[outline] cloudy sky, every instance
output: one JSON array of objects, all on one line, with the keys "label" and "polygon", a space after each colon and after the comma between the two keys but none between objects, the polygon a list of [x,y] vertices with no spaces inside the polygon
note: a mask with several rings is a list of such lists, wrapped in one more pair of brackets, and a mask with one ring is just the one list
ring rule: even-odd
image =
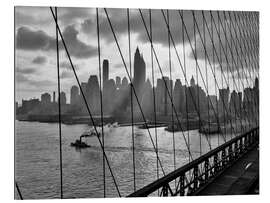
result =
[{"label": "cloudy sky", "polygon": [[[187,72],[188,82],[193,74],[196,80],[196,64],[191,46],[195,46],[196,40],[196,52],[201,73],[205,81],[207,73],[209,84],[209,93],[213,95],[215,91],[214,78],[209,65],[215,67],[219,87],[226,87],[226,82],[220,71],[222,66],[230,83],[230,89],[234,88],[231,75],[225,71],[230,69],[238,79],[238,70],[243,73],[242,78],[249,75],[247,71],[254,67],[249,59],[254,57],[253,52],[249,51],[249,46],[259,35],[245,25],[247,21],[242,18],[238,18],[238,12],[230,18],[226,18],[221,12],[220,21],[226,30],[220,26],[220,38],[218,38],[217,31],[212,21],[214,38],[212,43],[208,30],[212,31],[210,12],[205,12],[205,25],[201,11],[195,11],[196,25],[191,11],[183,11],[183,17],[185,24],[184,32],[188,32],[188,38],[185,33],[184,40],[185,51],[183,51],[182,22],[178,11],[170,10],[169,15],[169,20],[171,31],[181,64],[184,65],[184,56]],[[15,7],[15,40],[16,44],[15,59],[16,100],[20,102],[22,98],[27,99],[34,97],[40,98],[41,93],[47,92],[51,94],[57,90],[57,70],[56,66],[55,25],[50,9],[46,7]],[[98,74],[98,61],[96,19],[96,9],[90,8],[58,8],[58,22],[72,60],[81,83],[87,81],[90,75]],[[99,9],[99,14],[101,49],[101,59],[109,59],[109,77],[111,78],[127,76],[105,13],[103,9]],[[169,76],[169,63],[168,32],[161,10],[152,10],[152,27],[154,47],[164,76]],[[151,79],[151,52],[149,40],[138,9],[130,9],[131,42],[132,62],[137,45],[142,53],[146,63],[147,78]],[[126,63],[129,66],[127,23],[127,9],[107,9],[109,15],[117,37]],[[61,89],[67,93],[68,102],[70,87],[77,83],[60,40],[60,63]],[[182,83],[185,84],[183,73],[171,40],[171,57],[172,79],[180,78]],[[245,43],[240,43],[239,38],[240,34],[235,26],[241,25],[240,30],[251,34],[241,38]],[[154,57],[154,66],[155,78],[160,78],[161,76],[157,62]],[[146,24],[149,30],[149,15],[148,10],[142,10]],[[212,12],[216,24],[218,27],[218,19],[217,12]],[[216,49],[216,53],[221,57],[219,63],[213,50],[213,43]],[[199,72],[199,84],[204,88],[202,77]],[[202,45],[203,31],[205,29],[205,46]],[[205,48],[210,61],[205,62]],[[242,57],[231,58],[237,55],[236,49]],[[224,42],[232,41],[230,50],[229,45]],[[235,25],[231,29],[230,33],[228,25]],[[247,82],[243,79],[243,85],[248,86]],[[225,49],[229,54],[225,57]],[[245,49],[239,50],[245,44]],[[242,90],[242,86],[236,87]],[[194,24],[196,29],[194,34]]]}]

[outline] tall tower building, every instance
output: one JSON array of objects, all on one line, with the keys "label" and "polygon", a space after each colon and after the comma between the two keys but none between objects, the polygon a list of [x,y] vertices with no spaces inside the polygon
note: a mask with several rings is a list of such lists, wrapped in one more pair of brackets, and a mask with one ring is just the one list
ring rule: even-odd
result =
[{"label": "tall tower building", "polygon": [[190,81],[190,86],[193,86],[191,87],[195,86],[195,81],[193,75],[192,76],[192,77]]},{"label": "tall tower building", "polygon": [[146,68],[145,63],[143,57],[140,53],[138,47],[137,47],[134,58],[134,77],[133,82],[135,89],[138,93],[140,97],[140,95],[139,91],[143,88],[146,78]]},{"label": "tall tower building", "polygon": [[117,76],[116,77],[116,81],[115,79],[116,85],[117,86],[115,87],[120,88],[121,84],[121,77]]},{"label": "tall tower building", "polygon": [[61,104],[66,104],[66,96],[65,92],[61,91],[63,92],[60,92],[60,97],[59,99],[58,97],[58,102],[60,98],[60,105]]},{"label": "tall tower building", "polygon": [[100,92],[98,79],[97,75],[90,75],[88,82],[86,86],[86,95],[87,101],[89,105],[89,107],[93,109],[94,112],[100,111],[98,109],[100,106]]},{"label": "tall tower building", "polygon": [[74,86],[71,87],[70,96],[70,104],[72,105],[76,105],[78,101],[79,95],[79,88],[78,87],[74,85]]},{"label": "tall tower building", "polygon": [[103,59],[103,88],[105,84],[108,80],[109,78],[109,62],[106,58],[104,61]]},{"label": "tall tower building", "polygon": [[57,102],[56,101],[55,98],[56,100],[55,94],[55,90],[53,93],[53,103]]}]

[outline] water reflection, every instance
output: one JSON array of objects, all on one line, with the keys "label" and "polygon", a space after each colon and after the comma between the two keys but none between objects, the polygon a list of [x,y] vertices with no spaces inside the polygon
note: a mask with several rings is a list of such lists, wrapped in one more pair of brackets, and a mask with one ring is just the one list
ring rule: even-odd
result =
[{"label": "water reflection", "polygon": [[[21,191],[25,199],[48,198],[60,198],[59,151],[58,125],[52,123],[20,122],[16,121],[16,166],[15,171],[16,179],[20,184]],[[70,143],[79,138],[82,133],[90,128],[86,125],[62,125],[63,176],[63,180],[64,198],[71,198],[103,197],[103,158],[97,137],[87,137],[84,141],[92,147],[81,149],[70,147]],[[108,159],[122,196],[127,195],[133,191],[132,138],[131,127],[127,127],[106,128],[104,138],[105,142],[104,146]],[[157,162],[155,152],[147,130],[135,128],[135,146],[136,186],[139,188],[157,179]],[[173,144],[172,133],[167,132],[162,127],[157,129],[157,135],[159,156],[165,173],[168,173],[174,170],[173,153]],[[197,130],[189,131],[190,146],[193,158],[197,158],[200,154],[199,149],[201,148],[203,154],[209,150],[209,143],[204,135],[199,135]],[[176,132],[175,137],[176,161],[176,167],[179,167],[188,162],[189,158],[187,149],[182,132]],[[106,195],[110,197],[117,197],[117,193],[107,166],[105,175],[106,185]],[[221,144],[222,139],[216,135],[212,135],[209,139],[213,148],[217,145],[218,139]],[[155,130],[152,128],[150,132],[155,144]],[[159,178],[163,175],[159,165]],[[188,132],[183,133],[187,138]]]}]

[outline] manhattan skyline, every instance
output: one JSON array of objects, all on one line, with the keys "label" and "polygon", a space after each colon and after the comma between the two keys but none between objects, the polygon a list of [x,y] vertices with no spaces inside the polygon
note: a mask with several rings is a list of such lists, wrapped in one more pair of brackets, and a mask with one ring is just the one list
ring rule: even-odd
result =
[{"label": "manhattan skyline", "polygon": [[[22,99],[37,98],[44,92],[54,92],[57,88],[57,79],[55,50],[52,44],[55,37],[55,29],[49,9],[46,7],[16,7],[15,10],[16,15],[15,22],[16,33],[15,34],[16,41],[15,60],[16,101],[21,101]],[[59,8],[59,23],[67,42],[67,45],[71,48],[70,52],[80,81],[84,81],[88,80],[89,74],[94,75],[98,75],[98,67],[97,48],[95,26],[95,12],[93,8]],[[101,58],[110,60],[110,78],[116,78],[116,76],[127,77],[121,59],[105,18],[103,10],[100,10],[101,22]],[[147,38],[146,31],[143,29],[140,17],[137,9],[131,9],[131,53],[133,56],[138,45],[146,63],[146,79],[149,78],[151,83],[151,50]],[[153,25],[153,41],[164,76],[169,76],[168,36],[166,30],[166,25],[162,19],[162,13],[158,10],[153,10],[152,15]],[[170,13],[172,32],[176,41],[176,47],[180,55],[180,59],[182,63],[185,56],[187,72],[186,72],[188,80],[196,74],[196,63],[192,54],[191,48],[185,35],[185,53],[182,48],[183,43],[179,33],[181,33],[181,26],[176,25],[178,18],[176,11],[172,10]],[[112,22],[115,26],[116,33],[120,43],[127,67],[129,65],[127,40],[126,31],[127,33],[126,9],[108,9],[108,13],[112,18]],[[71,68],[63,50],[61,48],[60,57],[61,90],[67,93],[67,98],[70,98],[69,89],[75,81]],[[179,78],[184,85],[185,83],[184,76],[174,50],[171,46],[171,58],[172,80]],[[184,17],[186,19],[188,32],[192,33],[192,16],[190,12],[183,11]],[[208,70],[209,80],[209,93],[214,94],[214,79],[210,70]],[[205,64],[203,55],[198,53],[198,61],[203,73]],[[161,78],[161,75],[156,62],[154,58],[154,74],[155,78]],[[197,33],[198,51],[203,49],[200,44],[199,35]],[[217,62],[214,66],[217,70],[217,74],[221,75],[219,65]],[[148,10],[142,10],[147,22],[148,18]],[[199,76],[198,84],[203,87],[202,79]],[[200,21],[200,11],[194,11],[198,17]],[[209,21],[209,12],[206,12],[206,20]],[[217,79],[221,87],[221,79],[220,75]],[[212,12],[215,19],[217,16],[215,11]],[[165,29],[157,29],[162,25]],[[231,83],[230,91],[234,89]],[[207,44],[211,45],[210,38]],[[216,46],[218,46],[218,40],[216,39]],[[224,62],[224,69],[226,69],[226,65]],[[193,44],[192,34],[190,35]],[[42,14],[42,19],[38,17]],[[245,67],[247,72],[249,67]],[[244,91],[240,85],[241,91]],[[233,77],[229,74],[230,79]],[[222,88],[226,87],[224,84]]]}]

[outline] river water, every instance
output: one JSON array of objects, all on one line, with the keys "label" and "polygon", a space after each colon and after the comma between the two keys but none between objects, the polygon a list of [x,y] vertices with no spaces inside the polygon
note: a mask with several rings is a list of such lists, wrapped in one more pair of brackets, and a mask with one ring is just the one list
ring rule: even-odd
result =
[{"label": "river water", "polygon": [[[18,184],[24,199],[29,199],[60,198],[59,146],[58,123],[49,123],[29,122],[15,121],[15,178]],[[93,147],[77,150],[69,145],[76,140],[86,130],[90,127],[86,125],[62,125],[63,179],[63,194],[64,198],[96,198],[104,196],[103,162],[102,152],[97,137],[89,137],[84,140]],[[208,139],[203,135],[199,134],[197,130],[186,132],[178,132],[174,134],[175,142],[176,165],[174,165],[173,146],[173,133],[168,132],[162,127],[157,129],[158,151],[162,166],[166,174],[188,162],[192,158],[189,158],[186,143],[190,142],[190,147],[193,159],[208,151],[211,142],[212,149],[223,142],[222,136],[212,135]],[[110,128],[105,127],[104,131],[105,149],[111,168],[122,197],[134,192],[132,152],[132,135],[131,126]],[[135,127],[135,164],[136,188],[138,189],[148,184],[157,179],[157,161],[148,130]],[[105,175],[105,187],[106,197],[119,197],[107,165]],[[151,128],[150,133],[155,143],[155,129]],[[161,168],[158,166],[159,178],[163,175]],[[16,190],[14,198],[18,198]]]}]

